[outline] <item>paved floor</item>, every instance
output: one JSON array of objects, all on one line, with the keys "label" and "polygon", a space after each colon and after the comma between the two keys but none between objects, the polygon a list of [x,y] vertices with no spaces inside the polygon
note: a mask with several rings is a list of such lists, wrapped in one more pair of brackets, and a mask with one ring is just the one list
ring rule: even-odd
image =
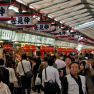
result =
[{"label": "paved floor", "polygon": [[[37,92],[35,92],[31,91],[31,94],[37,94]],[[42,91],[41,94],[44,94]]]}]

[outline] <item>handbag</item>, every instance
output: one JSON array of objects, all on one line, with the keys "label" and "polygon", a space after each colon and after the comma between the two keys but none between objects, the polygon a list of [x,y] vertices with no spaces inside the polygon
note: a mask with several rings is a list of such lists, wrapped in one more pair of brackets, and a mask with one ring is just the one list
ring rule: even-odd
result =
[{"label": "handbag", "polygon": [[30,71],[26,72],[25,71],[23,65],[21,60],[21,62],[24,73],[27,79],[28,78],[29,79],[33,77],[33,75]]},{"label": "handbag", "polygon": [[41,85],[41,80],[38,76],[38,74],[35,81],[35,85]]},{"label": "handbag", "polygon": [[53,80],[49,80],[47,83],[47,78],[46,67],[45,70],[45,79],[46,81],[44,83],[44,93],[48,94],[46,93],[50,94],[48,93],[52,94],[50,93],[56,93],[57,91],[57,85],[54,81],[53,83]]}]

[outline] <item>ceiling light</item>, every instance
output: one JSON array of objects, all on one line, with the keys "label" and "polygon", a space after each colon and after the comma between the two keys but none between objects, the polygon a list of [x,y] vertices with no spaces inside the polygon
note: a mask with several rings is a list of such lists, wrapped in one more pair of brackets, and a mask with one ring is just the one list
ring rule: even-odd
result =
[{"label": "ceiling light", "polygon": [[55,19],[53,20],[57,21],[59,20]]},{"label": "ceiling light", "polygon": [[2,41],[0,41],[0,42],[4,42]]},{"label": "ceiling light", "polygon": [[52,17],[48,15],[49,18],[54,18]]}]

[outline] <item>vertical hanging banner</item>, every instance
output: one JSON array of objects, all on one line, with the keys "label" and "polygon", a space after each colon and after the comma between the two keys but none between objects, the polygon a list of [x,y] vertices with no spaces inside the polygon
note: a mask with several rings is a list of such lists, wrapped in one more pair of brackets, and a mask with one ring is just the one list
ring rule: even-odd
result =
[{"label": "vertical hanging banner", "polygon": [[39,21],[41,22],[38,22],[37,27],[34,27],[33,30],[35,30],[43,32],[53,32],[55,31],[51,31],[50,26],[51,28],[51,23],[53,22],[42,21],[44,22]]},{"label": "vertical hanging banner", "polygon": [[11,3],[1,3],[0,6],[0,20],[5,20],[3,21],[8,20],[16,20],[14,18],[10,18],[8,15],[8,9],[9,5],[13,5],[15,3],[13,2]]}]

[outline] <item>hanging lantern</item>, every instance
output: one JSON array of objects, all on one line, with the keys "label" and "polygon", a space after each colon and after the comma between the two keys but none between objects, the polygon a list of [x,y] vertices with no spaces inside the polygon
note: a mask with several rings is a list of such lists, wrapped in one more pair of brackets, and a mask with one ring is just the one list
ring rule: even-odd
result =
[{"label": "hanging lantern", "polygon": [[15,11],[13,9],[9,9],[8,12],[8,16],[13,17],[15,15]]},{"label": "hanging lantern", "polygon": [[3,49],[4,47],[4,51],[8,52],[10,50],[10,46],[11,45],[8,44],[4,45]]},{"label": "hanging lantern", "polygon": [[52,31],[55,30],[55,26],[51,26],[50,28]]},{"label": "hanging lantern", "polygon": [[37,24],[38,22],[38,20],[34,18],[31,20],[32,24]]},{"label": "hanging lantern", "polygon": [[66,48],[61,48],[61,52],[66,52]]},{"label": "hanging lantern", "polygon": [[61,48],[58,48],[57,51],[60,52],[61,52]]},{"label": "hanging lantern", "polygon": [[45,49],[45,51],[50,51],[49,47],[47,46]]},{"label": "hanging lantern", "polygon": [[54,47],[49,47],[49,51],[54,51]]},{"label": "hanging lantern", "polygon": [[67,35],[70,36],[70,32],[66,32]]},{"label": "hanging lantern", "polygon": [[35,45],[31,45],[30,48],[31,51],[35,51],[36,50],[36,46]]},{"label": "hanging lantern", "polygon": [[62,31],[62,29],[60,27],[57,31],[61,33]]},{"label": "hanging lantern", "polygon": [[43,51],[41,52],[45,51],[45,46],[41,46],[40,49],[40,51]]},{"label": "hanging lantern", "polygon": [[24,47],[24,51],[27,52],[31,49],[30,48],[29,45],[25,45]]}]

